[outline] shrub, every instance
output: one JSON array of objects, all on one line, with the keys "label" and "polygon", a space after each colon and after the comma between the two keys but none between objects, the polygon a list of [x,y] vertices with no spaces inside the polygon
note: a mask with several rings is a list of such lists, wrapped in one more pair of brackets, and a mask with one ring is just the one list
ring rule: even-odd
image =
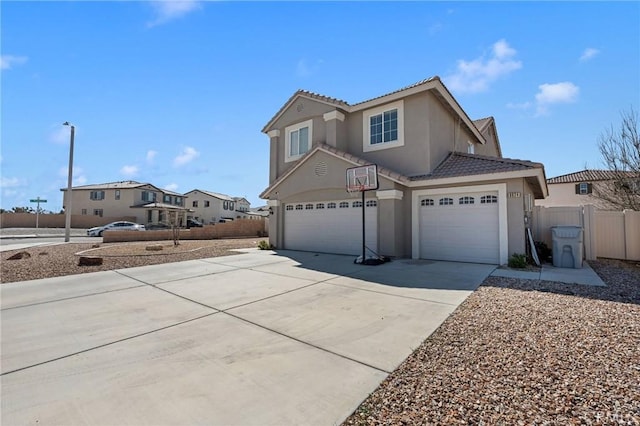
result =
[{"label": "shrub", "polygon": [[527,268],[528,265],[527,258],[526,254],[520,254],[514,253],[510,258],[508,264],[509,267],[514,268],[521,268],[519,269]]},{"label": "shrub", "polygon": [[257,248],[258,247],[261,250],[270,250],[274,248],[274,246],[270,244],[269,243],[267,240],[261,240],[258,244]]}]

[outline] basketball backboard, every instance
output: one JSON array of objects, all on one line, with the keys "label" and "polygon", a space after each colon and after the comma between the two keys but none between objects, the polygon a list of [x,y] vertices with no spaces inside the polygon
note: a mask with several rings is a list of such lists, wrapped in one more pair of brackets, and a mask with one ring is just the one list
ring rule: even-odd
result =
[{"label": "basketball backboard", "polygon": [[378,189],[377,165],[373,164],[370,165],[362,166],[346,169],[346,190],[349,192],[359,192]]}]

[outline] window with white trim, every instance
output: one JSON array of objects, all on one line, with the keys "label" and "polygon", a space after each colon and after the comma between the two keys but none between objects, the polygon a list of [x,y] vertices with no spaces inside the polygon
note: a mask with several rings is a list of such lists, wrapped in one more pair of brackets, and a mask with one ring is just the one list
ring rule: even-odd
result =
[{"label": "window with white trim", "polygon": [[404,145],[404,120],[403,99],[395,102],[371,109],[363,112],[363,151],[367,152],[377,150],[395,147]]},{"label": "window with white trim", "polygon": [[421,206],[434,206],[434,200],[432,199],[422,199],[421,202]]},{"label": "window with white trim", "polygon": [[474,154],[475,152],[475,147],[473,143],[469,141],[466,143],[468,144],[467,149],[467,153],[470,154]]},{"label": "window with white trim", "polygon": [[498,201],[498,197],[494,195],[486,195],[481,197],[481,204],[486,204],[497,203]]},{"label": "window with white trim", "polygon": [[441,198],[439,201],[439,205],[443,206],[444,205],[453,205],[454,203],[452,198],[448,198],[444,197],[446,198]]},{"label": "window with white trim", "polygon": [[285,162],[289,162],[297,160],[303,155],[310,150],[312,139],[312,130],[313,120],[308,120],[285,128],[285,136],[286,140],[285,147]]},{"label": "window with white trim", "polygon": [[474,204],[475,200],[474,201],[474,197],[466,196],[459,198],[459,204],[463,205],[464,204]]},{"label": "window with white trim", "polygon": [[103,217],[103,209],[94,209],[93,212],[95,216]]}]

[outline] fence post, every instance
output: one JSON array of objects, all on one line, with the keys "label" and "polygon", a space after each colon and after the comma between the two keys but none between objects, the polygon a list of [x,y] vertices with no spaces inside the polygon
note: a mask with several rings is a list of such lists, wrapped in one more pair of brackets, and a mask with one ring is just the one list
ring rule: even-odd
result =
[{"label": "fence post", "polygon": [[585,256],[586,260],[597,260],[596,227],[597,225],[595,217],[595,206],[590,204],[583,206],[584,241],[585,251]]}]

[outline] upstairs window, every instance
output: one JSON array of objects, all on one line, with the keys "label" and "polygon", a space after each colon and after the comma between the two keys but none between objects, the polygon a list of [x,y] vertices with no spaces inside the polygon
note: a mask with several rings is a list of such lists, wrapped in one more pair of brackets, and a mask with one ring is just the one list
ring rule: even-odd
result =
[{"label": "upstairs window", "polygon": [[363,136],[364,134],[363,149],[365,152],[395,147],[404,145],[403,130],[403,100],[395,102],[371,109],[363,113]]},{"label": "upstairs window", "polygon": [[592,184],[583,182],[583,183],[576,184],[576,194],[582,195],[591,194],[592,192]]},{"label": "upstairs window", "polygon": [[467,143],[467,153],[470,154],[474,154],[475,152],[475,147],[473,143],[469,141]]},{"label": "upstairs window", "polygon": [[90,199],[93,200],[103,200],[105,196],[105,192],[103,191],[91,191],[90,194]]},{"label": "upstairs window", "polygon": [[182,197],[175,197],[175,205],[182,206],[183,200],[182,202]]},{"label": "upstairs window", "polygon": [[120,190],[116,190],[115,193],[115,200],[120,200]]},{"label": "upstairs window", "polygon": [[205,207],[210,207],[210,202],[209,200],[205,200],[204,203],[204,207],[207,208]]},{"label": "upstairs window", "polygon": [[192,202],[192,207],[197,208],[198,206],[198,202],[197,200]]},{"label": "upstairs window", "polygon": [[171,196],[166,194],[164,195],[163,196],[163,202],[166,203],[170,204],[171,202]]},{"label": "upstairs window", "polygon": [[285,162],[295,161],[308,152],[311,146],[312,136],[312,120],[307,120],[307,121],[291,126],[287,127],[285,131],[286,143],[286,147]]}]

